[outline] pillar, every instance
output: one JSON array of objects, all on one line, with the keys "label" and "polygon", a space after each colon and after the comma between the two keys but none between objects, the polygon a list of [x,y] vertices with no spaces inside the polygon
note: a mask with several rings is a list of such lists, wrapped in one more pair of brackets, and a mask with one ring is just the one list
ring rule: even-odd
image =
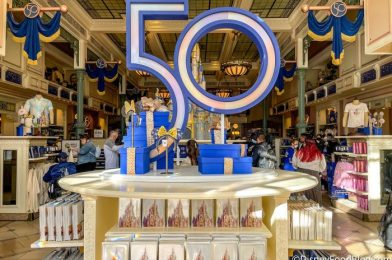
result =
[{"label": "pillar", "polygon": [[75,44],[74,53],[74,68],[76,72],[77,80],[77,122],[75,126],[75,130],[76,138],[79,138],[79,135],[84,134],[85,129],[84,116],[84,98],[85,88],[84,84],[85,70],[85,63],[87,56],[87,44],[86,40],[80,40]]},{"label": "pillar", "polygon": [[79,138],[79,135],[84,134],[85,129],[84,116],[84,80],[85,70],[83,69],[78,69],[76,70],[77,82],[77,122],[75,126],[76,139],[77,138]]},{"label": "pillar", "polygon": [[265,98],[262,103],[263,109],[263,130],[264,134],[268,134],[268,112],[267,101]]},{"label": "pillar", "polygon": [[298,136],[299,136],[307,131],[306,130],[307,125],[305,121],[305,69],[299,69],[297,70],[298,84],[298,88],[297,86],[298,92],[298,122],[297,126],[298,132]]},{"label": "pillar", "polygon": [[[126,100],[127,79],[127,75],[126,74],[122,75],[122,76],[119,88],[120,103],[119,107],[122,108]],[[123,137],[126,133],[126,127],[125,118],[122,117],[121,122],[121,133]]]}]

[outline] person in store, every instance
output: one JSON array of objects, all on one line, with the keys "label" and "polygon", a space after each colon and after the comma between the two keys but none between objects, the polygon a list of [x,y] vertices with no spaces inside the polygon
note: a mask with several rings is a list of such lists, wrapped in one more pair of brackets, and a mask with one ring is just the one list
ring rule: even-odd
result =
[{"label": "person in store", "polygon": [[283,160],[283,170],[290,171],[296,171],[296,167],[295,169],[292,163],[292,159],[298,148],[298,140],[294,139],[292,139],[291,144],[292,145],[288,148],[286,150],[285,156]]},{"label": "person in store", "polygon": [[107,138],[104,145],[105,163],[105,169],[114,169],[119,168],[119,150],[124,146],[122,145],[116,145],[116,141],[118,138],[119,134],[118,130],[113,130],[111,131],[110,131],[108,139]]},{"label": "person in store", "polygon": [[43,181],[47,183],[49,183],[49,197],[53,199],[56,198],[61,195],[62,190],[60,186],[58,184],[58,180],[65,176],[74,174],[77,172],[76,165],[72,163],[67,162],[68,156],[65,152],[61,152],[57,157],[58,163],[51,166],[48,170],[43,177]]},{"label": "person in store", "polygon": [[247,145],[248,145],[247,157],[248,156],[252,156],[254,146],[257,144],[257,135],[259,134],[255,133],[252,133],[250,137]]},{"label": "person in store", "polygon": [[276,167],[277,162],[277,158],[275,155],[274,151],[268,143],[264,134],[258,134],[257,137],[257,143],[252,150],[253,166],[253,167],[257,167],[267,169],[275,169]]},{"label": "person in store", "polygon": [[300,149],[306,145],[306,142],[308,138],[307,134],[303,134],[305,133],[301,134],[299,140],[299,144],[298,148]]},{"label": "person in store", "polygon": [[78,154],[78,158],[77,171],[80,172],[84,172],[91,171],[95,170],[96,166],[96,147],[91,141],[88,134],[84,134],[80,136],[81,145],[82,145]]},{"label": "person in store", "polygon": [[317,146],[320,151],[321,152],[323,153],[325,146],[325,141],[322,136],[321,134],[318,134],[316,137],[315,141]]},{"label": "person in store", "polygon": [[292,160],[294,166],[299,172],[306,173],[317,178],[318,182],[317,186],[311,189],[304,192],[306,197],[320,204],[320,206],[322,202],[321,189],[321,182],[320,173],[326,169],[326,161],[324,155],[320,152],[315,143],[311,141],[307,141],[306,144],[295,153]]}]

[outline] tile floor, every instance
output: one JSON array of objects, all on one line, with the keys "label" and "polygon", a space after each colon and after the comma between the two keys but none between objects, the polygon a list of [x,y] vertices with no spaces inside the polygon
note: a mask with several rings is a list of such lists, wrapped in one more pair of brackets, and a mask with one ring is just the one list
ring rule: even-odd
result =
[{"label": "tile floor", "polygon": [[[363,222],[356,218],[346,214],[338,210],[334,209],[334,229],[333,234],[338,243],[342,245],[342,250],[338,252],[333,252],[335,256],[346,256],[367,257],[371,256],[375,259],[380,259],[384,258],[392,260],[392,252],[385,251],[383,246],[377,237],[377,229],[378,223]],[[39,238],[38,230],[39,220],[29,222],[20,222],[0,221],[0,259],[23,259],[30,260],[41,259],[54,249],[31,249],[30,244]]]}]

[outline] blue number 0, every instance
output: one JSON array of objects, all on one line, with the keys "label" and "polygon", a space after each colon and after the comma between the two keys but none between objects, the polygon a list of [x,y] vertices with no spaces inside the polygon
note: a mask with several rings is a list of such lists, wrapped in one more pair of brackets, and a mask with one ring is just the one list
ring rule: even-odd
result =
[{"label": "blue number 0", "polygon": [[[172,127],[185,129],[188,118],[187,103],[188,99],[209,112],[229,114],[240,113],[260,103],[272,89],[279,73],[280,65],[280,52],[278,43],[272,31],[261,18],[247,11],[236,8],[218,8],[207,11],[199,15],[190,22],[181,34],[175,49],[174,69],[170,68],[168,64],[156,57],[145,52],[145,20],[161,20],[188,19],[188,0],[127,0],[127,67],[131,70],[143,70],[150,73],[162,81],[170,92],[173,100],[173,108]],[[238,96],[224,99],[211,94],[199,86],[192,75],[190,60],[192,50],[197,42],[208,32],[223,28],[229,28],[241,31],[253,40],[258,49],[260,56],[260,64],[259,75],[254,85],[246,92]]]}]

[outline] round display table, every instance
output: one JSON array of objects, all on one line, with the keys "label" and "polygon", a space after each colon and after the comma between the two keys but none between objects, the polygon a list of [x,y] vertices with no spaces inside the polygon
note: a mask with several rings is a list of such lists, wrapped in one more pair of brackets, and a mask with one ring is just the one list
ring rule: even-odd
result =
[{"label": "round display table", "polygon": [[[253,230],[252,232],[261,234],[268,238],[267,245],[267,259],[288,259],[288,230],[287,201],[291,193],[303,191],[312,188],[317,185],[317,179],[309,175],[297,172],[290,172],[278,170],[266,170],[255,168],[253,174],[243,175],[200,175],[195,167],[181,167],[176,169],[174,175],[164,175],[159,172],[152,172],[148,174],[132,176],[119,174],[119,170],[98,171],[67,176],[59,181],[59,185],[64,189],[81,194],[85,203],[84,216],[84,245],[85,259],[101,259],[101,244],[104,240],[107,232],[116,230],[118,218],[118,198],[165,199],[203,199],[262,198],[263,212],[263,228]],[[240,234],[244,231],[240,228],[233,230],[226,230],[230,234]],[[210,233],[221,233],[225,230],[214,228],[206,231]],[[176,232],[191,233],[198,232],[190,228],[186,230],[176,230]],[[148,231],[139,228],[138,230],[129,230],[130,233],[143,233]],[[167,229],[161,231],[167,233]]]}]

